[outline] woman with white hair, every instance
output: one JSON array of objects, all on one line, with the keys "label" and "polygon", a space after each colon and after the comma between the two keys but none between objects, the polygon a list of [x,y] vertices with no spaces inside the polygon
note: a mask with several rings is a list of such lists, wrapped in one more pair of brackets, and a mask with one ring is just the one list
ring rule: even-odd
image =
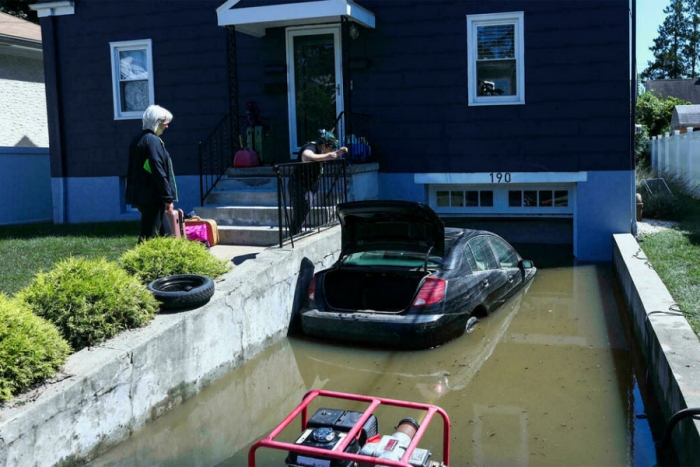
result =
[{"label": "woman with white hair", "polygon": [[139,235],[139,242],[164,234],[169,231],[163,222],[163,217],[166,212],[170,213],[174,208],[173,204],[177,199],[177,188],[171,159],[163,141],[160,137],[174,117],[168,110],[156,105],[151,105],[145,111],[142,118],[142,132],[134,138],[130,145],[125,201],[138,209],[141,214],[141,223]]}]

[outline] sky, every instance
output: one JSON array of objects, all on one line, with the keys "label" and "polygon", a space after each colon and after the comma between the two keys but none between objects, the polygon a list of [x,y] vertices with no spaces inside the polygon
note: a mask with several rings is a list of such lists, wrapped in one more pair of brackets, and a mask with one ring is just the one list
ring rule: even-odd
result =
[{"label": "sky", "polygon": [[637,14],[636,31],[636,50],[637,72],[640,73],[646,68],[649,61],[653,59],[653,55],[649,48],[653,45],[653,41],[658,35],[658,28],[663,22],[665,15],[663,12],[664,8],[669,5],[670,0],[637,0],[636,10]]}]

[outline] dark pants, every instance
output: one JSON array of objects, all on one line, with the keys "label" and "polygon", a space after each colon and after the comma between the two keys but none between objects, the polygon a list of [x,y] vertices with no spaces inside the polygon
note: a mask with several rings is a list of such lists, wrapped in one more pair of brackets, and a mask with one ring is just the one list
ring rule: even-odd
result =
[{"label": "dark pants", "polygon": [[293,176],[290,179],[289,190],[290,202],[291,200],[292,213],[290,225],[290,235],[295,235],[299,233],[306,218],[310,210],[309,203],[306,198],[306,192],[297,178]]},{"label": "dark pants", "polygon": [[141,215],[140,229],[138,242],[140,243],[144,241],[155,237],[161,234],[161,236],[171,234],[169,226],[167,222],[164,222],[165,208],[164,204],[160,204],[158,205],[141,205],[137,207]]}]

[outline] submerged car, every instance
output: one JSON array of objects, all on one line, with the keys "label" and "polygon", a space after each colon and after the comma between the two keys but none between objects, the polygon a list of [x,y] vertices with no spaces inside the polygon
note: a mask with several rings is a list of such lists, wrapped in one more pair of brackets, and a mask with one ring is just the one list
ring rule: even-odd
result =
[{"label": "submerged car", "polygon": [[341,227],[341,252],[338,260],[331,268],[315,273],[308,290],[306,305],[300,309],[301,330],[306,335],[327,339],[349,341],[417,349],[438,346],[463,334],[471,317],[485,316],[502,304],[535,276],[536,269],[531,261],[522,259],[509,243],[492,232],[468,229],[446,228],[435,212],[427,206],[417,202],[377,200],[343,203],[338,206],[338,215]]}]

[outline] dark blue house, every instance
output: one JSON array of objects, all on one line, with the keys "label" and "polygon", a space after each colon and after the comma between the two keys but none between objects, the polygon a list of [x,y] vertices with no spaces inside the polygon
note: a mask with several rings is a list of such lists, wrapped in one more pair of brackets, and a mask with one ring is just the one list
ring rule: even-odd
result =
[{"label": "dark blue house", "polygon": [[441,217],[513,221],[512,228],[529,225],[543,233],[556,228],[580,259],[610,260],[612,233],[631,232],[635,219],[633,134],[634,74],[632,55],[634,0],[588,0],[584,2],[537,0],[315,0],[176,0],[74,0],[37,3],[44,41],[55,223],[131,219],[136,216],[123,201],[128,141],[140,130],[141,111],[152,102],[168,108],[176,117],[164,137],[177,171],[181,206],[187,210],[200,204],[198,145],[227,115],[233,132],[245,132],[244,104],[254,100],[267,127],[265,162],[293,162],[301,145],[314,137],[318,127],[333,128],[347,141],[369,140],[372,161],[378,162],[379,198],[416,200],[430,205]]}]

